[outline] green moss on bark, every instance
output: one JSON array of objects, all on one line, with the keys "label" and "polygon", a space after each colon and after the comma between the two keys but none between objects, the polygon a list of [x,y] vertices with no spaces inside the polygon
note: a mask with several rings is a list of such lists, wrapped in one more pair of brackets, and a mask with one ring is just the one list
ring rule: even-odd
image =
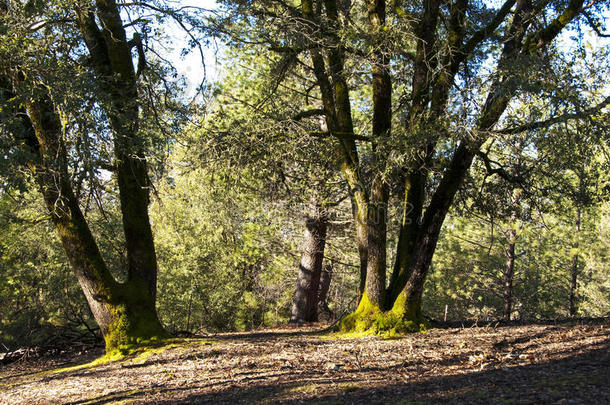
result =
[{"label": "green moss on bark", "polygon": [[345,334],[363,336],[379,336],[390,338],[413,332],[426,332],[427,326],[421,314],[419,305],[415,304],[406,305],[406,299],[402,295],[398,297],[391,311],[382,312],[378,306],[372,304],[366,294],[364,294],[356,311],[345,317],[339,324],[340,333]]},{"label": "green moss on bark", "polygon": [[377,318],[382,313],[379,307],[371,303],[366,293],[364,293],[356,310],[352,313],[346,316],[339,324],[340,331],[344,333],[359,332],[364,332],[370,329],[370,328]]},{"label": "green moss on bark", "polygon": [[136,348],[154,343],[170,337],[161,325],[155,309],[154,302],[150,296],[146,287],[141,283],[136,283],[132,281],[122,285],[117,289],[120,291],[113,303],[108,304],[113,320],[107,327],[104,337],[107,354],[116,353],[123,355],[131,352]]}]

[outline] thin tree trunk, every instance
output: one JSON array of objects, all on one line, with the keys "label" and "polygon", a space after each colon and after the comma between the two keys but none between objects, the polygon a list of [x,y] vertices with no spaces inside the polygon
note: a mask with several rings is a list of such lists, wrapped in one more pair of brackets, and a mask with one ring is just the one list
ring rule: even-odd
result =
[{"label": "thin tree trunk", "polygon": [[326,213],[317,208],[312,216],[307,216],[306,221],[306,230],[304,236],[302,248],[302,253],[299,265],[296,288],[294,296],[290,321],[291,323],[310,322],[316,322],[318,318],[319,287],[326,240],[326,236],[328,221]]},{"label": "thin tree trunk", "polygon": [[515,229],[511,228],[508,233],[508,245],[505,252],[506,262],[504,273],[503,305],[503,317],[504,321],[511,321],[512,305],[512,294],[514,273],[515,257],[515,249],[517,234]]},{"label": "thin tree trunk", "polygon": [[[578,283],[579,263],[579,255],[577,251],[572,258],[572,263],[570,271],[569,310],[569,315],[572,317],[576,316],[578,308],[577,307],[577,295],[576,295]],[[580,206],[577,206],[576,231],[577,237],[580,233],[581,223],[581,211]],[[575,249],[578,250],[579,246],[578,240],[575,244]]]},{"label": "thin tree trunk", "polygon": [[320,283],[318,297],[318,316],[327,322],[331,320],[333,316],[333,314],[328,305],[328,294],[330,287],[332,276],[332,265],[327,264],[322,271],[320,279]]},{"label": "thin tree trunk", "polygon": [[576,316],[577,312],[577,303],[576,296],[577,284],[578,268],[579,258],[578,254],[574,254],[572,258],[571,275],[570,282],[569,305],[569,313],[570,317]]}]

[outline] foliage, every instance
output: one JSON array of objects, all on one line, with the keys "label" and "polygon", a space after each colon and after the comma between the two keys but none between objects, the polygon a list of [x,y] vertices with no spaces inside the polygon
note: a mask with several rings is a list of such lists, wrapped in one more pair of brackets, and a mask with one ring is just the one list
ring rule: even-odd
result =
[{"label": "foliage", "polygon": [[272,325],[286,320],[294,273],[295,260],[291,253],[293,235],[277,205],[259,200],[250,187],[258,180],[246,170],[232,174],[208,172],[203,168],[182,168],[184,154],[178,147],[170,160],[174,163],[168,180],[157,187],[158,200],[150,207],[160,267],[159,290],[159,310],[162,319],[173,331],[192,330],[241,330],[266,325]]},{"label": "foliage", "polygon": [[5,348],[15,349],[24,346],[47,346],[55,344],[65,344],[66,339],[88,336],[95,337],[92,317],[58,240],[52,225],[45,214],[40,198],[36,192],[22,193],[14,191],[2,193],[0,197],[0,305],[2,309],[0,313],[0,343]]}]

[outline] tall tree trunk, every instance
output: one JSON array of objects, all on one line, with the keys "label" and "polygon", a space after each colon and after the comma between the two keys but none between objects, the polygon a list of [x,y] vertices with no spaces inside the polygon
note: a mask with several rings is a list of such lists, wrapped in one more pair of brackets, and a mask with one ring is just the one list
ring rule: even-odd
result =
[{"label": "tall tree trunk", "polygon": [[[432,130],[433,119],[426,118],[426,111],[430,98],[430,85],[437,60],[434,56],[437,38],[437,27],[440,9],[440,0],[428,0],[423,3],[423,14],[417,28],[416,32],[418,39],[414,67],[412,88],[411,93],[412,103],[405,121],[406,130],[415,137],[422,137],[422,154],[415,158],[405,177],[405,181],[403,215],[399,232],[394,268],[390,280],[386,296],[385,309],[391,309],[393,304],[411,275],[410,263],[412,259],[416,241],[420,230],[420,221],[423,209],[427,176],[426,168],[433,154],[436,137]],[[438,95],[432,102],[444,105],[443,97]]]},{"label": "tall tree trunk", "polygon": [[[329,132],[338,139],[343,160],[341,164],[341,170],[348,184],[350,191],[360,265],[360,293],[364,292],[367,268],[368,248],[368,199],[367,190],[361,178],[357,147],[353,135],[353,126],[348,86],[343,74],[344,62],[344,51],[336,34],[332,38],[335,44],[327,50],[328,71],[321,47],[316,38],[319,33],[320,16],[315,14],[312,0],[302,0],[301,5],[301,11],[312,29],[309,33],[314,45],[310,51],[310,55],[313,65],[313,71],[320,89],[324,112]],[[336,0],[325,0],[324,4],[327,16],[331,22],[332,28],[338,29],[338,14]],[[332,84],[328,77],[332,76]]]},{"label": "tall tree trunk", "polygon": [[[578,251],[579,245],[578,240],[575,244],[576,251],[572,257],[572,263],[570,271],[570,279],[569,302],[569,315],[572,317],[576,316],[578,308],[577,307],[577,293],[579,266],[579,255]],[[576,232],[576,236],[578,237],[580,233],[581,227],[581,210],[579,205],[577,205]]]},{"label": "tall tree trunk", "polygon": [[508,243],[505,252],[506,261],[504,273],[503,303],[503,317],[504,321],[511,321],[512,305],[512,295],[514,274],[515,256],[515,249],[517,234],[516,229],[512,228],[508,232]]},{"label": "tall tree trunk", "polygon": [[357,309],[342,321],[340,326],[344,330],[363,329],[368,328],[378,314],[383,311],[385,303],[387,247],[387,210],[389,195],[389,187],[384,177],[386,167],[385,154],[386,150],[385,143],[391,132],[391,116],[392,84],[389,69],[389,61],[383,37],[385,29],[386,15],[386,9],[385,0],[368,0],[368,19],[373,42],[375,46],[371,63],[373,98],[372,144],[373,151],[371,164],[373,172],[373,178],[370,189],[367,220],[368,228],[366,279],[363,293]]},{"label": "tall tree trunk", "polygon": [[373,56],[371,68],[372,75],[373,105],[372,137],[373,159],[372,163],[373,171],[373,180],[371,186],[368,217],[368,244],[367,273],[365,291],[369,303],[382,311],[385,303],[387,225],[387,208],[389,196],[389,187],[384,177],[385,169],[385,141],[389,138],[391,131],[391,116],[392,84],[389,69],[389,61],[383,37],[386,20],[386,9],[385,0],[369,0],[368,5],[368,17],[369,23],[376,47]]},{"label": "tall tree trunk", "polygon": [[116,172],[119,189],[124,233],[126,241],[128,265],[128,277],[138,280],[146,285],[152,297],[156,297],[157,265],[153,237],[148,214],[149,194],[149,185],[145,152],[145,141],[139,131],[139,111],[136,75],[131,54],[132,44],[128,43],[116,0],[96,0],[95,15],[92,10],[79,11],[79,26],[88,49],[100,88],[105,92],[100,103],[110,119],[110,124],[113,132],[116,163]]},{"label": "tall tree trunk", "polygon": [[328,219],[326,213],[317,207],[311,215],[306,217],[306,227],[302,247],[302,253],[299,265],[296,287],[292,308],[290,322],[316,322],[318,318],[319,287],[325,248]]}]

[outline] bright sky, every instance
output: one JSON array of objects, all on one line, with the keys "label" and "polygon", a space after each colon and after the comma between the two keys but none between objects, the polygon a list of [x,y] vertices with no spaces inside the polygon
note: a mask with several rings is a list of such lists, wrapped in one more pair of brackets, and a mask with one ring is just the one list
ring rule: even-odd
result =
[{"label": "bright sky", "polygon": [[[188,46],[189,37],[179,25],[174,23],[165,27],[168,33],[173,40],[174,48],[167,57],[172,62],[178,73],[186,79],[185,95],[190,99],[194,96],[197,88],[201,83],[205,75],[206,83],[217,81],[220,70],[216,60],[220,55],[218,47],[222,44],[211,44],[208,46],[203,46],[203,53],[205,68],[202,64],[200,53],[198,49],[194,49],[185,56],[181,56],[181,51]],[[182,1],[173,1],[176,7],[186,7],[190,6],[213,10],[217,8],[218,6],[215,0],[184,0]]]}]

